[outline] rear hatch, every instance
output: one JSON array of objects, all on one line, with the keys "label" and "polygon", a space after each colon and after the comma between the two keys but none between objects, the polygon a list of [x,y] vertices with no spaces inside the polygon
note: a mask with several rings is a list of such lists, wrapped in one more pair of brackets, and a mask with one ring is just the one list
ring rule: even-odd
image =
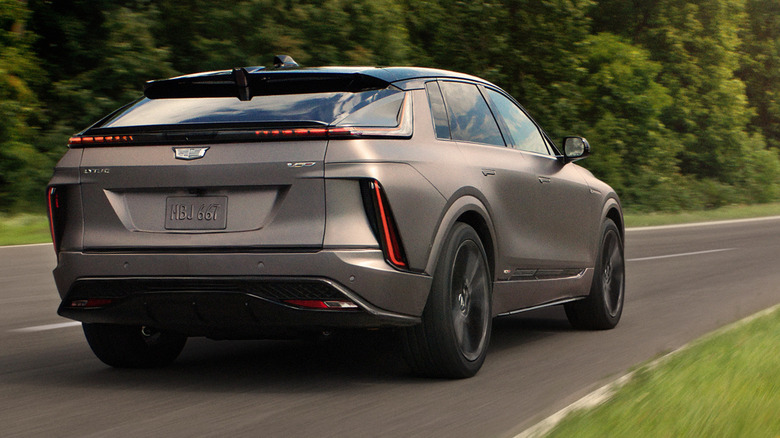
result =
[{"label": "rear hatch", "polygon": [[247,73],[244,69],[150,82],[144,98],[121,109],[71,139],[70,146],[84,148],[80,169],[84,223],[83,242],[84,250],[214,250],[238,248],[315,250],[322,247],[325,225],[324,157],[330,138],[370,135],[370,129],[352,129],[361,126],[391,127],[400,125],[404,92],[374,78],[356,74],[259,72]]},{"label": "rear hatch", "polygon": [[[85,249],[105,249],[151,247],[234,247],[239,246],[316,248],[322,245],[324,229],[324,198],[323,161],[327,140],[261,143],[236,143],[201,145],[158,145],[85,148],[81,164]],[[206,151],[202,158],[190,160],[175,159],[175,149],[190,154]],[[295,167],[296,163],[306,163],[306,167]]]}]

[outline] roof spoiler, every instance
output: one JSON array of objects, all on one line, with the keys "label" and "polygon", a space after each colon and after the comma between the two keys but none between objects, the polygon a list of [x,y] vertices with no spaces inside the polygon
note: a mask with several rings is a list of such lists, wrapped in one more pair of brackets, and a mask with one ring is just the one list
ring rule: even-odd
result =
[{"label": "roof spoiler", "polygon": [[241,100],[250,100],[254,96],[296,94],[329,92],[356,92],[387,88],[391,83],[376,77],[361,73],[353,73],[279,69],[275,70],[237,68],[230,70],[183,76],[168,79],[149,81],[145,83],[144,94],[149,99],[213,97],[235,97]]}]

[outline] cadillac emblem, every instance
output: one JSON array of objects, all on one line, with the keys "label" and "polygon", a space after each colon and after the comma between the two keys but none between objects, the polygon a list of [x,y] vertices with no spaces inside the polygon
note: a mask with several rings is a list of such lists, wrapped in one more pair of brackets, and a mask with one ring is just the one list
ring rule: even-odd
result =
[{"label": "cadillac emblem", "polygon": [[175,159],[190,160],[198,159],[204,157],[206,152],[210,147],[175,147],[171,149],[175,152]]}]

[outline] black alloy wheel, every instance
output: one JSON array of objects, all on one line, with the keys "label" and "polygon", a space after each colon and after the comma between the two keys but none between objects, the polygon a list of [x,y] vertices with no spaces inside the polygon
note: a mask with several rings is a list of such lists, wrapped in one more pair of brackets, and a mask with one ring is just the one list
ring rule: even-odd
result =
[{"label": "black alloy wheel", "polygon": [[491,303],[492,285],[486,254],[479,237],[472,227],[459,222],[453,228],[438,263],[431,292],[420,325],[406,329],[404,339],[405,355],[410,366],[416,373],[431,376],[451,378],[462,378],[474,376],[482,365],[486,356],[492,325]]},{"label": "black alloy wheel", "polygon": [[602,237],[590,293],[586,299],[564,305],[568,319],[575,328],[596,330],[613,329],[619,321],[622,314],[625,295],[625,266],[623,244],[617,227],[612,220],[607,219],[602,226]]}]

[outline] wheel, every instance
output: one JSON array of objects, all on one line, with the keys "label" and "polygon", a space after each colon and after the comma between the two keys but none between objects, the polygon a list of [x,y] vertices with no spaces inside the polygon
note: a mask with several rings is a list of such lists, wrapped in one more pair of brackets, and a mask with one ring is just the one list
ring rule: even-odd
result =
[{"label": "wheel", "polygon": [[487,352],[492,326],[491,304],[492,284],[486,254],[479,237],[473,228],[463,223],[457,223],[451,231],[436,267],[431,291],[419,325],[405,329],[403,339],[405,356],[414,373],[435,377],[456,378],[472,377],[481,368]]},{"label": "wheel", "polygon": [[174,333],[154,330],[148,327],[95,323],[82,323],[83,329],[87,340],[93,352],[102,362],[113,367],[122,368],[149,368],[166,366],[173,362],[181,352],[187,340],[186,336]]},{"label": "wheel", "polygon": [[586,299],[569,303],[564,305],[567,317],[571,324],[576,328],[580,329],[601,330],[614,328],[619,321],[623,310],[625,291],[625,270],[623,245],[618,228],[612,220],[607,219],[603,225],[601,242],[590,293]]}]

